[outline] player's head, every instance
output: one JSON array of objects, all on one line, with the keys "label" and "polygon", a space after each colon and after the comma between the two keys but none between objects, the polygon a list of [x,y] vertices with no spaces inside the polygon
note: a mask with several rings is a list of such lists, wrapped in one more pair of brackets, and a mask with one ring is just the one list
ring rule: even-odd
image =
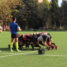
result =
[{"label": "player's head", "polygon": [[42,32],[43,34],[48,32]]},{"label": "player's head", "polygon": [[12,20],[16,22],[16,17],[12,17]]}]

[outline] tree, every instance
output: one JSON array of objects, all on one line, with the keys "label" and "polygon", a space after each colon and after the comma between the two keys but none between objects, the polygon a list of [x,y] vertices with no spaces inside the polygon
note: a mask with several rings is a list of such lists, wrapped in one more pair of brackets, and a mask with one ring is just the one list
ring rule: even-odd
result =
[{"label": "tree", "polygon": [[22,7],[23,2],[21,1],[23,0],[7,0],[7,3],[11,10],[12,15],[15,16],[16,16],[19,11]]},{"label": "tree", "polygon": [[[23,0],[23,1],[25,5],[24,11],[25,10],[24,12],[23,10],[23,14],[25,14],[24,16],[26,19],[25,24],[26,22],[26,27],[24,28],[35,28],[35,29],[40,27],[41,26],[41,22],[39,21],[40,19],[38,16],[38,0],[25,0],[27,1]],[[25,13],[25,12],[26,12],[27,13]]]},{"label": "tree", "polygon": [[20,8],[22,4],[22,0],[17,1],[19,0],[5,0],[3,1],[2,1],[0,5],[1,5],[0,8],[0,14],[2,19],[5,20],[6,20],[12,16],[16,15],[19,11]]},{"label": "tree", "polygon": [[11,13],[10,7],[7,5],[7,1],[6,0],[4,1],[0,4],[0,20],[4,20],[2,21],[7,22],[7,20],[10,21]]},{"label": "tree", "polygon": [[38,16],[44,21],[42,23],[43,27],[49,26],[50,22],[49,19],[50,13],[49,15],[50,6],[50,2],[49,4],[48,0],[44,0],[43,3],[39,3],[38,6]]},{"label": "tree", "polygon": [[62,12],[62,18],[63,20],[62,19],[63,25],[65,28],[66,30],[67,28],[67,1],[63,1],[62,8],[61,6]]},{"label": "tree", "polygon": [[50,15],[51,13],[51,18],[52,26],[53,28],[57,28],[57,27],[59,23],[59,9],[58,4],[58,0],[52,0],[51,4]]}]

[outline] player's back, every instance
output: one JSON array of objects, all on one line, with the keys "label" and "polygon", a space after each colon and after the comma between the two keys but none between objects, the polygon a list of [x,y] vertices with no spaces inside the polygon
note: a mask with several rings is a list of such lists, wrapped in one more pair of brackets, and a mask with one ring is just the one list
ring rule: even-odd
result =
[{"label": "player's back", "polygon": [[13,22],[10,24],[10,29],[12,34],[17,34],[18,28],[18,24]]}]

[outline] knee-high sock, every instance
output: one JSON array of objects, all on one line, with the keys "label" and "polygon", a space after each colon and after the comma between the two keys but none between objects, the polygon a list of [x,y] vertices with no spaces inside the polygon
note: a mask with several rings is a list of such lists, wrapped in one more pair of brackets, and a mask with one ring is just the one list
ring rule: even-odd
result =
[{"label": "knee-high sock", "polygon": [[10,45],[10,49],[14,48],[13,47],[13,43],[11,41]]},{"label": "knee-high sock", "polygon": [[18,50],[18,42],[16,42],[16,50]]}]

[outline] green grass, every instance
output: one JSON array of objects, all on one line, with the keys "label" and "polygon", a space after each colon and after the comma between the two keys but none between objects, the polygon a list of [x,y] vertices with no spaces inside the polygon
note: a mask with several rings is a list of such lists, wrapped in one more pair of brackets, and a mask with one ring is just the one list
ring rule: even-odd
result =
[{"label": "green grass", "polygon": [[[53,38],[53,40],[58,46],[59,47],[57,51],[56,50],[46,51],[44,55],[38,55],[38,52],[39,51],[35,50],[35,52],[34,52],[30,50],[18,52],[14,51],[13,53],[10,52],[8,48],[8,44],[10,43],[10,32],[4,32],[0,33],[0,50],[3,52],[0,52],[0,67],[66,67],[67,65],[67,31],[50,31],[52,32],[48,31],[52,36]],[[30,31],[25,31],[27,32],[24,31],[22,32],[18,32],[21,34],[31,33],[35,31],[28,32]]]}]

